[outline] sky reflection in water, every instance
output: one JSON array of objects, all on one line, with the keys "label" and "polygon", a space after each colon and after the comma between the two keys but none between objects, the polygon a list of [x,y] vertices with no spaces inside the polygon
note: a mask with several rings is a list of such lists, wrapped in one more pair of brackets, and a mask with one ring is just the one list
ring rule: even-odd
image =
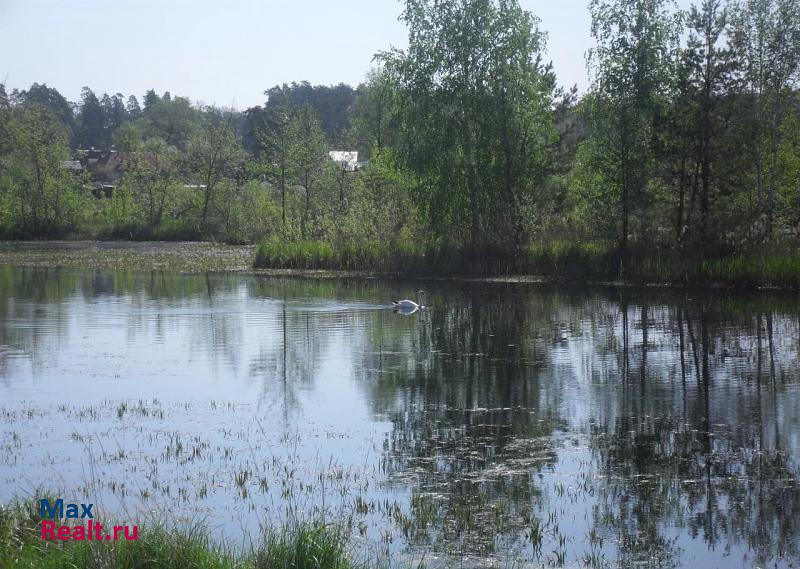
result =
[{"label": "sky reflection in water", "polygon": [[798,374],[800,312],[795,296],[710,294],[604,289],[564,289],[515,285],[425,283],[430,310],[406,318],[387,306],[394,297],[413,297],[421,283],[368,280],[294,280],[241,275],[86,271],[0,267],[0,500],[48,488],[100,505],[108,514],[127,518],[170,515],[204,522],[237,540],[257,533],[259,526],[318,516],[349,522],[358,554],[456,561],[574,565],[712,567],[791,566],[799,547],[800,392]]}]

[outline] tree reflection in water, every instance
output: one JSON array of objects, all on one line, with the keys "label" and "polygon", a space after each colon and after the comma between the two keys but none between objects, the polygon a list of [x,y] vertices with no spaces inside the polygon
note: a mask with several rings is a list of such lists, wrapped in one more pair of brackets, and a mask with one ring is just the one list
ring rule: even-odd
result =
[{"label": "tree reflection in water", "polygon": [[797,417],[797,318],[772,307],[769,301],[739,302],[674,297],[642,298],[629,293],[564,296],[545,291],[501,295],[475,289],[436,298],[428,326],[397,336],[391,327],[378,328],[380,350],[366,355],[362,368],[374,412],[389,417],[394,427],[386,441],[383,463],[390,484],[409,486],[413,494],[411,527],[407,532],[418,545],[485,555],[498,547],[498,534],[514,533],[531,541],[525,549],[536,558],[535,530],[544,526],[556,560],[564,531],[552,517],[566,512],[557,477],[569,446],[565,433],[589,445],[591,461],[580,476],[567,482],[591,514],[584,534],[567,537],[565,547],[591,558],[599,543],[614,544],[619,566],[673,566],[700,555],[693,545],[699,538],[711,552],[740,545],[751,563],[793,559],[798,554]]},{"label": "tree reflection in water", "polygon": [[[176,381],[172,393],[201,388],[236,399],[275,432],[300,432],[321,413],[330,424],[312,424],[305,458],[323,450],[336,454],[336,465],[376,474],[365,500],[384,500],[400,548],[416,553],[445,552],[479,559],[523,557],[534,563],[636,566],[789,566],[800,554],[798,469],[800,465],[800,316],[795,297],[772,294],[748,296],[611,289],[561,289],[518,285],[426,283],[430,307],[422,318],[393,315],[387,300],[420,288],[417,282],[331,279],[301,280],[236,275],[0,268],[0,388],[16,387],[28,377],[62,381],[62,368],[75,376],[115,365],[119,376],[112,386],[139,395],[142,370],[160,383],[165,372]],[[169,429],[190,429],[211,438],[202,421],[204,391],[196,392],[197,416],[183,409]],[[245,432],[237,457],[243,463],[267,460],[277,441],[249,442]],[[229,476],[225,463],[198,463],[195,475]],[[366,446],[341,434],[361,435],[380,448],[378,457],[359,454]],[[330,427],[343,437],[313,446],[321,429]],[[55,438],[39,436],[39,450],[48,454]],[[37,429],[16,425],[23,437],[36,437]],[[212,507],[218,507],[230,498],[223,487]],[[243,425],[232,425],[236,416],[217,418],[229,430]],[[113,464],[123,472],[138,472],[135,465]],[[102,344],[111,333],[122,346]],[[123,428],[112,416],[107,429]],[[47,415],[56,429],[58,413]]]}]

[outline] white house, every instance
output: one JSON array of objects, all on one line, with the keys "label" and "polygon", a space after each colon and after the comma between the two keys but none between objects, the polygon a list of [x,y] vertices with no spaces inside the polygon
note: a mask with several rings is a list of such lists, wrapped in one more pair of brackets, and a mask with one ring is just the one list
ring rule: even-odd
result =
[{"label": "white house", "polygon": [[329,154],[330,159],[338,163],[343,170],[352,172],[358,169],[358,151],[330,151]]}]

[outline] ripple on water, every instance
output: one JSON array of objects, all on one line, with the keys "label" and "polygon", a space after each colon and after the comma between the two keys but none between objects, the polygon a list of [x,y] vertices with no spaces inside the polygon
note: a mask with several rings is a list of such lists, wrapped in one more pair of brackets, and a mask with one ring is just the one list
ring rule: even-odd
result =
[{"label": "ripple on water", "polygon": [[404,319],[383,304],[419,286],[385,281],[299,280],[238,275],[65,271],[19,268],[0,271],[0,499],[33,492],[42,484],[97,502],[108,513],[189,517],[199,511],[235,540],[289,514],[353,520],[354,548],[389,552],[397,559],[426,555],[426,562],[464,560],[479,566],[521,556],[531,564],[588,564],[750,567],[756,565],[790,567],[800,542],[798,470],[800,466],[800,310],[792,299],[777,295],[741,297],[721,292],[688,300],[669,291],[561,290],[523,286],[433,283],[426,285],[431,311]]}]

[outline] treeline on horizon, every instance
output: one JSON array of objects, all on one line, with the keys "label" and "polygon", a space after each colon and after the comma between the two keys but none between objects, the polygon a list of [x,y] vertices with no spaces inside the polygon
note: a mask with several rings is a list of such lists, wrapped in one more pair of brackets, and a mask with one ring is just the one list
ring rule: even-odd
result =
[{"label": "treeline on horizon", "polygon": [[[195,105],[188,99],[149,91],[143,96],[97,95],[86,87],[75,105],[46,84],[0,96],[0,231],[7,237],[92,237],[196,239],[262,243],[258,261],[263,266],[366,269],[408,272],[536,272],[603,277],[643,275],[660,279],[751,277],[771,271],[771,284],[800,283],[800,91],[800,3],[795,0],[702,0],[685,12],[668,0],[590,0],[591,32],[596,44],[587,56],[591,86],[583,96],[558,86],[555,70],[544,59],[547,39],[536,17],[513,0],[468,0],[459,3],[407,0],[400,18],[409,28],[409,48],[376,53],[374,67],[362,85],[313,86],[305,82],[269,88],[264,105],[240,111]],[[118,150],[125,173],[110,198],[95,199],[85,176],[63,168],[63,162],[92,147]],[[358,150],[363,166],[356,172],[328,159],[328,150]]]}]

